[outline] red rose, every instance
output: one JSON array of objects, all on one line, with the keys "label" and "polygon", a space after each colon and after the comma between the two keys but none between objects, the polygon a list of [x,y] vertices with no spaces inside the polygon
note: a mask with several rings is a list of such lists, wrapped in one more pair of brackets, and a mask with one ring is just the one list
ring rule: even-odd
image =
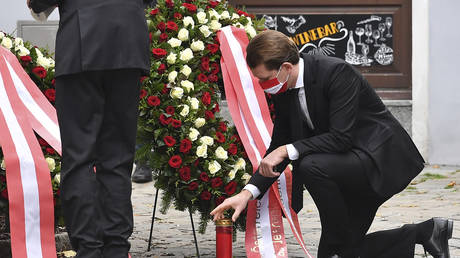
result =
[{"label": "red rose", "polygon": [[202,180],[204,182],[209,182],[209,177],[207,173],[205,172],[201,172],[200,176],[200,180]]},{"label": "red rose", "polygon": [[166,6],[170,8],[171,10],[174,6],[174,2],[171,0],[166,0],[165,2]]},{"label": "red rose", "polygon": [[206,120],[210,120],[214,119],[215,115],[214,117],[214,113],[208,110],[206,111],[205,112],[205,118]]},{"label": "red rose", "polygon": [[150,13],[151,16],[156,16],[154,15],[158,14],[159,10],[157,7],[156,9],[152,9]]},{"label": "red rose", "polygon": [[46,77],[47,73],[47,71],[41,66],[37,66],[32,69],[32,72],[42,79]]},{"label": "red rose", "polygon": [[166,66],[164,63],[161,63],[158,68],[157,71],[159,74],[163,74],[165,71],[167,67]]},{"label": "red rose", "polygon": [[47,149],[46,147],[46,152],[51,155],[55,154],[55,150],[53,148],[49,147]]},{"label": "red rose", "polygon": [[218,103],[216,103],[214,108],[213,109],[214,114],[215,113],[220,111],[220,107]]},{"label": "red rose", "polygon": [[216,178],[211,179],[211,187],[215,189],[218,188],[223,185],[223,182],[221,178],[220,177],[216,177]]},{"label": "red rose", "polygon": [[205,72],[208,72],[209,70],[209,57],[205,56],[206,57],[202,57],[201,60],[200,69]]},{"label": "red rose", "polygon": [[210,60],[209,57],[205,56],[201,58],[201,62],[204,63],[205,63],[209,64]]},{"label": "red rose", "polygon": [[140,77],[140,82],[143,83],[145,79],[146,80],[148,77],[147,76],[144,76]]},{"label": "red rose", "polygon": [[166,24],[164,22],[160,22],[157,26],[157,30],[158,29],[162,32],[164,32],[166,28]]},{"label": "red rose", "polygon": [[55,80],[54,78],[51,82],[52,86],[55,86]]},{"label": "red rose", "polygon": [[180,120],[172,119],[171,122],[172,127],[177,128],[181,127],[181,122]]},{"label": "red rose", "polygon": [[24,56],[21,56],[20,59],[24,66],[29,64],[32,60],[32,58],[28,55]]},{"label": "red rose", "polygon": [[209,7],[211,8],[215,8],[219,3],[218,1],[211,1],[211,0],[207,3],[209,3]]},{"label": "red rose", "polygon": [[160,41],[160,42],[164,42],[168,40],[168,34],[164,33],[161,33],[159,37]]},{"label": "red rose", "polygon": [[237,10],[237,14],[241,16],[245,16],[249,17],[250,15],[248,13],[241,10]]},{"label": "red rose", "polygon": [[230,196],[230,195],[234,194],[236,190],[237,184],[235,181],[232,181],[230,182],[224,187],[226,194]]},{"label": "red rose", "polygon": [[217,198],[215,202],[217,207],[219,205],[222,203],[223,203],[223,201],[227,198],[225,196],[221,196]]},{"label": "red rose", "polygon": [[243,150],[242,155],[245,159],[246,158],[248,157],[247,153],[244,151]]},{"label": "red rose", "polygon": [[174,18],[180,20],[178,19],[182,19],[182,14],[181,14],[177,12],[175,13],[174,14]]},{"label": "red rose", "polygon": [[218,129],[223,132],[227,131],[227,126],[225,122],[220,122],[219,125]]},{"label": "red rose", "polygon": [[211,193],[205,190],[206,191],[203,191],[200,195],[200,197],[201,199],[206,201],[211,199]]},{"label": "red rose", "polygon": [[199,161],[199,159],[196,159],[194,163],[194,166],[197,167],[198,167]]},{"label": "red rose", "polygon": [[145,89],[141,89],[140,92],[140,96],[139,94],[140,99],[144,98],[147,94],[147,91]]},{"label": "red rose", "polygon": [[156,106],[160,105],[161,101],[160,100],[157,96],[149,96],[147,100],[149,106]]},{"label": "red rose", "polygon": [[172,115],[175,113],[175,108],[172,106],[167,106],[165,111],[166,111],[167,114]]},{"label": "red rose", "polygon": [[45,140],[40,138],[39,140],[38,140],[40,145],[43,146],[48,146],[48,144]]},{"label": "red rose", "polygon": [[206,47],[210,52],[212,54],[216,53],[219,49],[219,45],[217,44],[208,44]]},{"label": "red rose", "polygon": [[220,72],[220,68],[218,63],[215,62],[210,64],[211,68],[211,73],[214,74],[218,74]]},{"label": "red rose", "polygon": [[7,189],[5,189],[1,192],[1,196],[5,199],[8,199],[8,194]]},{"label": "red rose", "polygon": [[225,141],[225,136],[220,132],[216,132],[217,142],[222,143],[226,142]]},{"label": "red rose", "polygon": [[197,8],[194,4],[184,3],[182,5],[187,8],[188,11],[193,13],[196,12]]},{"label": "red rose", "polygon": [[179,155],[175,155],[171,157],[168,163],[169,163],[169,165],[173,168],[179,168],[182,163],[182,160],[180,156]]},{"label": "red rose", "polygon": [[172,136],[165,136],[163,139],[164,143],[168,146],[171,147],[175,145],[176,141]]},{"label": "red rose", "polygon": [[152,41],[152,37],[153,35],[150,31],[149,34],[149,41],[151,44]]},{"label": "red rose", "polygon": [[206,75],[202,73],[200,73],[197,77],[198,80],[202,82],[207,82],[208,79]]},{"label": "red rose", "polygon": [[235,141],[236,142],[240,142],[240,139],[238,135],[234,134],[235,135],[231,136],[231,139]]},{"label": "red rose", "polygon": [[179,169],[179,173],[180,177],[183,181],[187,181],[190,180],[191,176],[190,169],[191,168],[187,166],[185,167],[181,167],[183,168]]},{"label": "red rose", "polygon": [[180,144],[180,146],[179,151],[183,153],[188,153],[190,150],[192,146],[192,142],[188,139],[183,139]]},{"label": "red rose", "polygon": [[163,49],[159,48],[155,48],[151,50],[153,51],[152,52],[155,58],[161,58],[167,55],[167,51]]},{"label": "red rose", "polygon": [[47,97],[50,102],[54,102],[55,100],[55,89],[47,89],[45,92],[45,96]]},{"label": "red rose", "polygon": [[163,93],[161,94],[167,94],[169,91],[169,87],[168,89],[167,84],[164,84],[163,88],[161,92]]},{"label": "red rose", "polygon": [[192,182],[191,182],[188,187],[188,190],[193,191],[197,189],[199,185],[196,181]]},{"label": "red rose", "polygon": [[211,101],[211,96],[209,92],[205,92],[202,96],[201,101],[202,99],[203,104],[207,106],[210,105]]},{"label": "red rose", "polygon": [[178,29],[178,25],[176,23],[172,21],[168,21],[167,24],[167,29],[170,31],[177,31]]},{"label": "red rose", "polygon": [[163,114],[161,114],[159,118],[161,124],[165,126],[169,124],[169,122],[170,124],[172,119],[171,117],[167,117]]},{"label": "red rose", "polygon": [[237,145],[232,143],[232,144],[229,145],[229,147],[228,152],[233,155],[236,155],[237,151],[238,151],[237,146]]},{"label": "red rose", "polygon": [[269,110],[270,112],[274,112],[275,110],[273,102],[271,105],[270,103]]},{"label": "red rose", "polygon": [[218,76],[214,74],[210,74],[208,77],[208,80],[211,82],[217,82],[218,80]]}]

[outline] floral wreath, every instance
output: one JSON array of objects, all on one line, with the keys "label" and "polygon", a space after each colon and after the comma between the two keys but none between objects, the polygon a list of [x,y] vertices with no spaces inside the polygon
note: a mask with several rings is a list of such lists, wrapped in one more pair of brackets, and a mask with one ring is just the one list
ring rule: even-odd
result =
[{"label": "floral wreath", "polygon": [[[147,10],[146,16],[150,37],[151,63],[150,75],[141,79],[142,83],[140,98],[140,113],[138,125],[138,143],[141,147],[137,152],[136,159],[150,164],[154,171],[155,187],[162,190],[162,210],[163,214],[173,203],[175,208],[182,211],[188,209],[192,212],[198,211],[201,215],[199,232],[204,233],[207,223],[211,218],[208,213],[227,198],[239,192],[244,186],[252,175],[252,166],[247,160],[247,156],[235,128],[219,116],[220,89],[218,85],[222,85],[219,44],[216,33],[223,26],[231,25],[245,29],[250,39],[264,29],[263,22],[243,11],[230,6],[224,1],[192,0],[160,0],[155,8]],[[234,223],[239,229],[244,230],[245,213]]]},{"label": "floral wreath", "polygon": [[[15,54],[23,68],[53,106],[55,102],[55,89],[54,70],[55,62],[47,50],[34,46],[29,42],[24,42],[23,39],[0,32],[0,45]],[[53,196],[55,211],[55,226],[63,226],[64,222],[60,207],[60,172],[61,168],[60,163],[61,157],[55,151],[46,141],[36,134],[39,143],[51,173],[51,180],[53,191]],[[6,181],[5,161],[0,147],[0,214],[8,218],[9,214],[8,191]]]}]

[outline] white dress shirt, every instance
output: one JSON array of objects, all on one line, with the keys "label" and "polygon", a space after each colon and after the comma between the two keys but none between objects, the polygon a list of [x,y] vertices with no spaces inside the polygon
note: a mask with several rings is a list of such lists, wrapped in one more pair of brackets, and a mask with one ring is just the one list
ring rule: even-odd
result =
[{"label": "white dress shirt", "polygon": [[[300,58],[299,63],[299,70],[297,80],[295,86],[292,88],[299,88],[298,96],[300,105],[303,112],[307,120],[307,123],[310,129],[314,129],[314,125],[312,123],[308,110],[306,99],[304,84],[304,62],[302,58]],[[288,154],[289,160],[297,160],[299,157],[299,153],[292,144],[287,144],[286,147]],[[252,199],[257,198],[260,194],[260,190],[256,186],[252,184],[248,184],[242,189],[248,190],[253,195]]]}]

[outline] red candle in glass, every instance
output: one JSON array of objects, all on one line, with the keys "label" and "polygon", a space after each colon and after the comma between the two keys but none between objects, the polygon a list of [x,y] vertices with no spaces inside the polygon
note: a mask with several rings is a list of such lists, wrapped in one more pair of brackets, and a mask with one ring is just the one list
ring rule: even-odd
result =
[{"label": "red candle in glass", "polygon": [[220,219],[215,222],[216,228],[216,257],[219,258],[232,258],[232,235],[233,227],[232,220],[230,219]]}]

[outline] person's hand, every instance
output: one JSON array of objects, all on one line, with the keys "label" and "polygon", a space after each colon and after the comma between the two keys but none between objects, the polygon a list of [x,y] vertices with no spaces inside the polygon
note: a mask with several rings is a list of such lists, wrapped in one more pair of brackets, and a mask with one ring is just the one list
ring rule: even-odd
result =
[{"label": "person's hand", "polygon": [[262,176],[267,177],[276,177],[280,175],[280,173],[278,172],[274,172],[273,169],[276,165],[280,164],[288,155],[287,150],[285,145],[279,147],[270,153],[264,158],[262,160],[259,165],[259,172]]},{"label": "person's hand", "polygon": [[224,202],[222,203],[213,210],[210,214],[210,215],[214,216],[213,220],[216,221],[216,220],[224,218],[224,212],[229,209],[232,208],[235,210],[232,216],[232,220],[234,223],[239,216],[242,211],[246,208],[248,201],[252,198],[252,194],[247,190],[242,190],[241,192],[234,196],[224,200]]}]

